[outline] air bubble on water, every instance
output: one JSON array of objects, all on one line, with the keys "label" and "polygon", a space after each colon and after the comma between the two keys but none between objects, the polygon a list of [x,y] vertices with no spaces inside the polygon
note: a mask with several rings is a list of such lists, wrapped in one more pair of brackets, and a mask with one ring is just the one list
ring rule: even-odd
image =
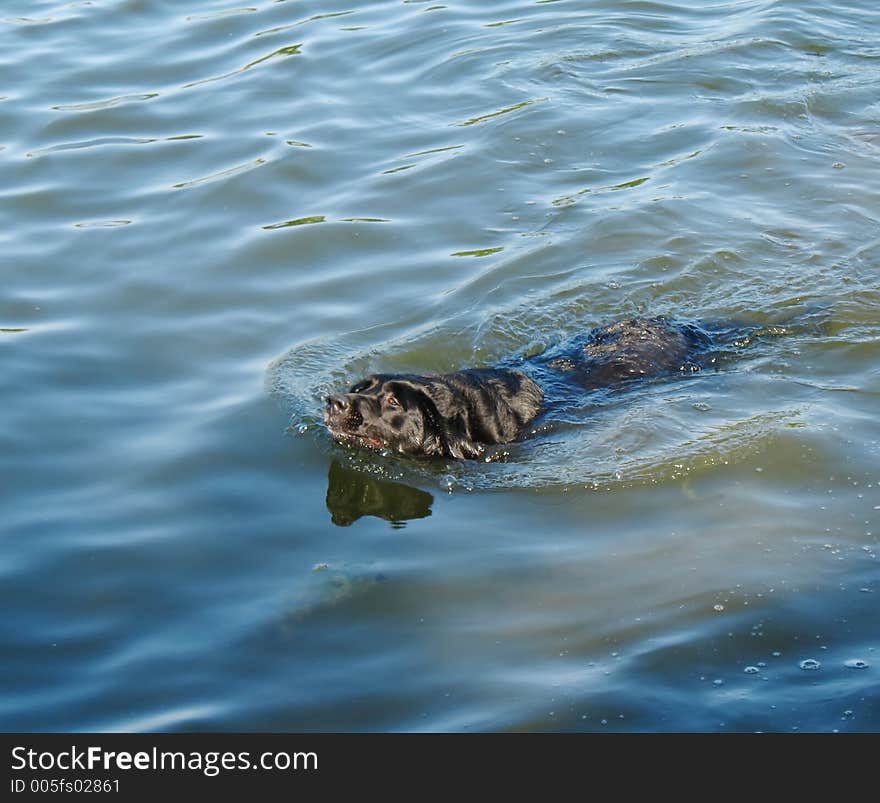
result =
[{"label": "air bubble on water", "polygon": [[758,674],[761,670],[756,666],[751,666],[751,665],[744,668],[744,673],[749,674]]},{"label": "air bubble on water", "polygon": [[603,725],[603,726],[608,724],[607,720],[606,719],[602,719],[600,724]]},{"label": "air bubble on water", "polygon": [[850,659],[845,661],[845,666],[850,668],[863,669],[869,666],[868,662],[862,659]]},{"label": "air bubble on water", "polygon": [[716,604],[713,606],[713,610],[720,612],[724,611],[724,605],[720,604]]},{"label": "air bubble on water", "polygon": [[697,402],[692,404],[692,407],[697,410],[702,412],[706,412],[711,410],[711,406],[704,402]]},{"label": "air bubble on water", "polygon": [[723,685],[724,681],[721,679],[716,679],[712,681],[713,685],[718,686],[719,686]]},{"label": "air bubble on water", "polygon": [[447,475],[443,477],[442,482],[446,489],[448,493],[452,493],[456,485],[455,478],[451,475]]},{"label": "air bubble on water", "polygon": [[813,671],[817,670],[821,667],[821,663],[818,660],[810,658],[812,659],[806,659],[800,662],[799,665],[802,670]]},{"label": "air bubble on water", "polygon": [[307,433],[309,429],[308,424],[301,423],[295,427],[295,430],[298,435],[303,435]]}]

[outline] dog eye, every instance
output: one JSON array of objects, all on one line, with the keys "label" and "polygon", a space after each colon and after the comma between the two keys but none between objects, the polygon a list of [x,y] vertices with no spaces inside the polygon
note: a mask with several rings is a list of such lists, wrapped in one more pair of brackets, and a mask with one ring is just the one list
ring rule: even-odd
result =
[{"label": "dog eye", "polygon": [[383,397],[383,403],[384,405],[393,409],[400,409],[401,405],[398,399],[394,395],[389,393]]}]

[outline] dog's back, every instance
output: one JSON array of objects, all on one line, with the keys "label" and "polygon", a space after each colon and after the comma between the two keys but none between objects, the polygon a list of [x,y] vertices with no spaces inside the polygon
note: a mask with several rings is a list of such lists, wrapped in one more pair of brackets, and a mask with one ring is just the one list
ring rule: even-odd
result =
[{"label": "dog's back", "polygon": [[612,387],[631,380],[677,373],[691,373],[702,368],[712,346],[712,339],[708,334],[693,324],[674,324],[662,318],[632,318],[592,330],[560,347],[549,350],[528,360],[537,367],[564,375],[566,381],[574,383],[583,390]]}]

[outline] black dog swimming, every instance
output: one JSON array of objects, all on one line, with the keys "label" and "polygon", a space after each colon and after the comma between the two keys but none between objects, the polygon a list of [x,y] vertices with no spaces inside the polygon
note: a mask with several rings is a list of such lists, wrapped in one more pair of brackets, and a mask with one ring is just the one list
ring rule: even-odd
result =
[{"label": "black dog swimming", "polygon": [[696,372],[713,361],[714,337],[695,324],[675,324],[663,318],[634,318],[595,329],[563,346],[532,357],[513,368],[471,369],[441,375],[373,374],[354,385],[347,393],[327,397],[323,421],[335,440],[402,454],[459,458],[480,458],[488,445],[509,443],[525,435],[530,424],[546,409],[545,388],[569,385],[585,390],[619,387],[638,379]]}]

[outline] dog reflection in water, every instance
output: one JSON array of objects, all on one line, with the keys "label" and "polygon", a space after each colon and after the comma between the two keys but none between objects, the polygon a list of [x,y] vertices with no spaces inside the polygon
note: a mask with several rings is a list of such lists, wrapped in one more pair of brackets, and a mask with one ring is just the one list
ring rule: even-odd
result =
[{"label": "dog reflection in water", "polygon": [[396,482],[376,478],[344,467],[335,459],[329,468],[326,504],[333,523],[339,526],[348,526],[363,516],[374,516],[388,521],[395,527],[403,527],[406,520],[429,517],[434,499],[430,493]]}]

